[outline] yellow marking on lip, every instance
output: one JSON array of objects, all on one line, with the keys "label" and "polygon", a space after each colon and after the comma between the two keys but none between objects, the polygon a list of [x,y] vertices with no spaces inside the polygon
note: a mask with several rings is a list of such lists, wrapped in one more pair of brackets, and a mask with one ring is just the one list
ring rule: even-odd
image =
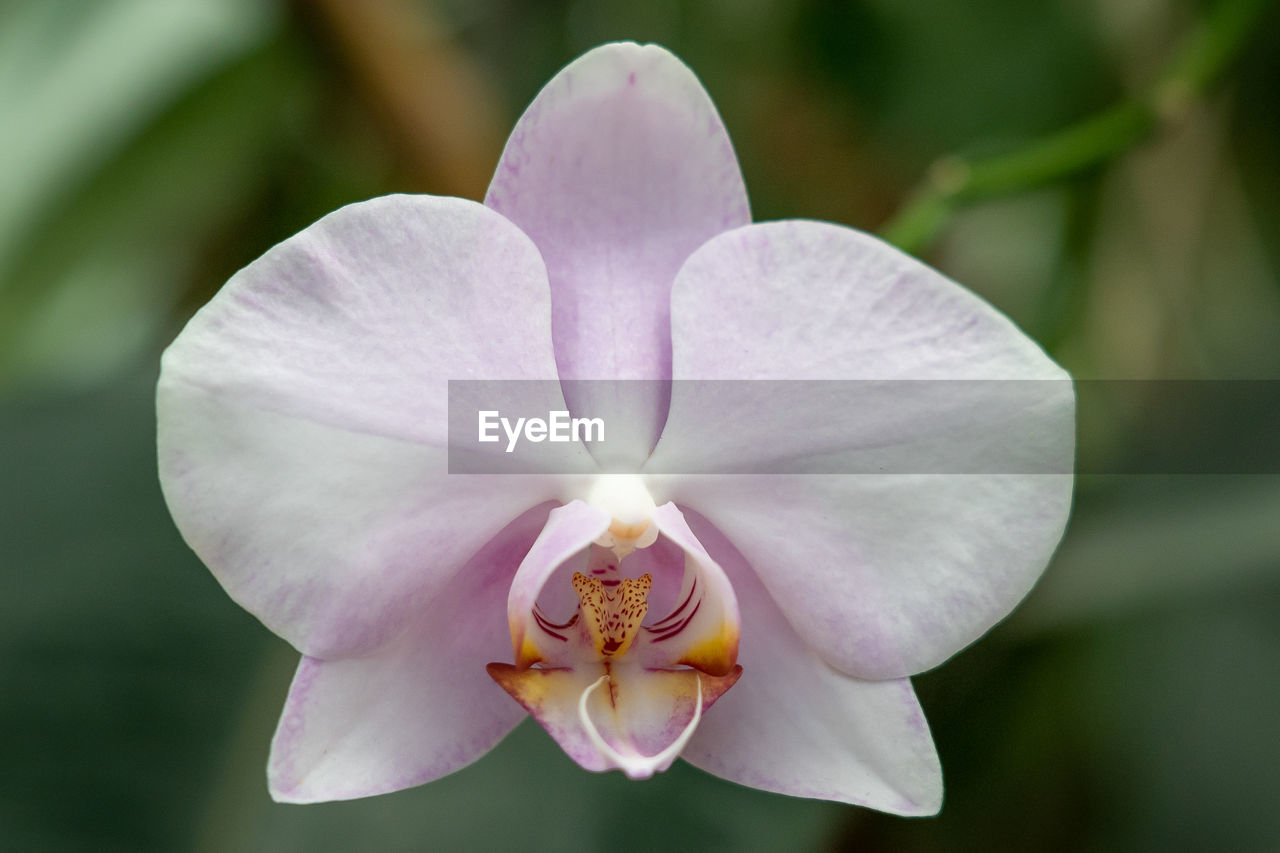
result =
[{"label": "yellow marking on lip", "polygon": [[725,620],[721,625],[720,631],[715,635],[692,645],[681,657],[677,663],[689,666],[714,676],[726,675],[734,669],[737,657],[739,634],[737,626]]},{"label": "yellow marking on lip", "polygon": [[532,637],[526,632],[522,638],[520,645],[515,654],[515,664],[517,668],[523,670],[544,659],[541,651]]}]

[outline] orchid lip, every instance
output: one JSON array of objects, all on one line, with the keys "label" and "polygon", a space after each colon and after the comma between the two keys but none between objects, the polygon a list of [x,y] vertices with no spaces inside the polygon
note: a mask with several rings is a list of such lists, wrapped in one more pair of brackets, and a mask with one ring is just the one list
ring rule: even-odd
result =
[{"label": "orchid lip", "polygon": [[625,754],[617,750],[601,737],[587,709],[588,698],[605,682],[611,680],[611,676],[606,672],[582,692],[577,707],[578,717],[592,744],[608,759],[633,780],[646,779],[669,766],[679,754],[692,736],[701,719],[703,697],[701,676],[695,673],[697,687],[693,716],[677,738],[657,754],[650,756],[638,754]]},{"label": "orchid lip", "polygon": [[[515,664],[491,663],[487,669],[492,678],[533,715],[575,761],[588,770],[618,769],[633,779],[643,779],[667,768],[687,745],[707,709],[737,681],[738,613],[734,592],[722,570],[695,539],[675,505],[654,506],[640,477],[613,477],[591,491],[592,503],[577,501],[553,511],[544,530],[517,571],[508,608]],[[651,545],[619,555],[618,548],[599,544],[599,536],[612,522],[635,523],[639,520],[654,532]],[[651,593],[657,588],[664,604],[657,619],[648,619]],[[563,584],[572,588],[577,605],[569,615],[562,610]],[[571,551],[569,530],[573,528],[580,548]],[[585,557],[584,570],[564,576]]]}]

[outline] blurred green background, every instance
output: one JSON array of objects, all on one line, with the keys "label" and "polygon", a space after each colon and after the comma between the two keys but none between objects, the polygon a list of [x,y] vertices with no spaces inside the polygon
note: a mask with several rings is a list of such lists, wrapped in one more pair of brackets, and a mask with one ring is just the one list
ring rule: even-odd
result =
[{"label": "blurred green background", "polygon": [[[529,722],[479,763],[441,782],[373,800],[304,807],[271,804],[264,781],[267,747],[297,655],[227,598],[175,533],[156,486],[152,397],[159,351],[234,270],[336,206],[393,190],[480,197],[514,118],[558,68],[594,44],[623,37],[666,44],[694,68],[716,101],[739,153],[757,220],[804,215],[881,231],[912,197],[932,218],[903,243],[1007,312],[1080,379],[1274,379],[1280,376],[1280,22],[1276,3],[1178,0],[712,0],[566,1],[6,0],[0,3],[0,850],[783,850],[1278,850],[1280,839],[1280,477],[1191,475],[1196,460],[1277,428],[1263,405],[1200,426],[1163,473],[1080,477],[1073,520],[1057,557],[1025,606],[980,643],[916,682],[942,757],[948,792],[942,816],[916,821],[741,789],[683,765],[647,784],[581,773]],[[997,161],[1119,104],[1155,106],[1145,125],[1095,157],[1068,136],[1069,176],[1023,174],[981,197],[946,193],[959,165]],[[1185,408],[1150,391],[1118,394],[1081,411],[1081,453],[1094,471],[1123,470],[1154,424],[1177,427]],[[1144,96],[1198,37],[1218,79]]]}]

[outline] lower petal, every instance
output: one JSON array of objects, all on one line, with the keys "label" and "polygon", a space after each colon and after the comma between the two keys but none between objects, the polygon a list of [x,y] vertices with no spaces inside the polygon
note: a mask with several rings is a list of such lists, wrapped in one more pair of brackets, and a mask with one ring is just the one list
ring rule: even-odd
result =
[{"label": "lower petal", "polygon": [[930,815],[940,810],[942,795],[941,767],[926,722],[909,680],[866,681],[848,676],[827,665],[795,632],[739,552],[709,522],[686,510],[691,529],[728,573],[737,594],[744,626],[739,658],[749,673],[703,722],[684,751],[683,757],[703,770],[744,785],[789,795],[839,801],[904,815]]},{"label": "lower petal", "polygon": [[371,656],[327,661],[304,656],[298,669],[272,745],[268,774],[272,796],[278,801],[300,803],[350,799],[403,789],[444,776],[480,758],[525,716],[484,674],[484,663],[509,652],[509,636],[503,615],[511,569],[534,541],[548,514],[545,506],[522,515],[471,559],[456,578],[420,612],[411,629]]}]

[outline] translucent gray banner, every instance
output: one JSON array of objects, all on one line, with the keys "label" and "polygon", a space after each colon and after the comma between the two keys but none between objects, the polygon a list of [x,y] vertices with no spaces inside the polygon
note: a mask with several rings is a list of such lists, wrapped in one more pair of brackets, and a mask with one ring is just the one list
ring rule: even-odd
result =
[{"label": "translucent gray banner", "polygon": [[[854,380],[500,381],[456,380],[449,383],[449,473],[458,474],[586,473],[599,470],[655,474],[1227,474],[1280,473],[1280,381],[986,380]],[[1077,457],[1077,422],[1093,429],[1114,429],[1114,441],[1086,443]]]}]

